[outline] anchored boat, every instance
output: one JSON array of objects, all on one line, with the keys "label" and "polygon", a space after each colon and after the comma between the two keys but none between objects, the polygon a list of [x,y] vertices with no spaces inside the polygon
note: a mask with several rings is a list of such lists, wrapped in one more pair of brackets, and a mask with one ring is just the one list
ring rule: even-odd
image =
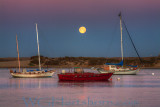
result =
[{"label": "anchored boat", "polygon": [[[123,75],[136,75],[139,70],[138,66],[136,65],[137,66],[129,65],[125,65],[124,67],[123,60],[124,62],[123,53],[123,45],[122,30],[122,18],[121,13],[119,14],[120,20],[120,24],[121,38],[121,52],[122,58],[121,62],[117,64],[116,62],[116,64],[112,63],[106,63],[105,66],[104,64],[102,68],[98,68],[97,71],[99,71],[101,73],[114,72],[114,74]],[[142,62],[136,48],[135,47],[135,46],[128,31],[124,22],[123,20],[123,23],[126,29],[130,39],[135,50],[141,62]]]},{"label": "anchored boat", "polygon": [[137,73],[138,71],[139,73],[139,68],[134,67],[128,68],[126,66],[126,68],[114,65],[105,65],[101,68],[97,68],[97,72],[98,71],[101,73],[113,72],[115,76],[116,75],[136,75]]},{"label": "anchored boat", "polygon": [[17,78],[15,77],[20,78],[35,78],[48,77],[52,77],[52,75],[53,75],[55,71],[53,70],[48,71],[46,70],[41,70],[40,56],[39,47],[38,31],[38,29],[37,25],[36,23],[36,27],[37,39],[38,53],[39,67],[39,69],[35,70],[29,70],[23,69],[21,73],[20,68],[20,63],[19,54],[18,43],[17,34],[16,37],[17,49],[18,57],[19,71],[15,71],[11,70],[10,71],[11,76]]},{"label": "anchored boat", "polygon": [[26,71],[24,68],[22,72],[15,72],[12,70],[10,70],[10,72],[12,76],[12,77],[17,78],[39,78],[48,77],[52,77],[52,75],[53,75],[55,71],[50,70],[52,71],[37,70],[31,70],[33,71],[29,70],[31,71]]},{"label": "anchored boat", "polygon": [[108,81],[111,77],[113,74],[114,73],[102,73],[104,74],[100,73],[96,73],[84,72],[85,71],[81,68],[79,67],[75,67],[77,68],[74,68],[74,72],[72,73],[67,73],[64,71],[63,70],[61,74],[57,74],[60,81]]}]

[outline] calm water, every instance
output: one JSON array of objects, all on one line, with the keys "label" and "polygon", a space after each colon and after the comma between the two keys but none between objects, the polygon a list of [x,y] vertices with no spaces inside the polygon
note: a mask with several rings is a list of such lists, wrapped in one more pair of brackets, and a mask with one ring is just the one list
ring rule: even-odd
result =
[{"label": "calm water", "polygon": [[[0,69],[0,107],[152,107],[158,107],[160,104],[160,69],[148,69],[142,70],[136,75],[115,75],[112,77],[112,81],[106,82],[58,82],[58,78],[56,74],[61,70],[57,71],[52,78],[11,78],[9,74],[9,69]],[[152,73],[156,73],[153,77]],[[120,77],[120,81],[116,80]],[[90,70],[85,69],[88,71]]]}]

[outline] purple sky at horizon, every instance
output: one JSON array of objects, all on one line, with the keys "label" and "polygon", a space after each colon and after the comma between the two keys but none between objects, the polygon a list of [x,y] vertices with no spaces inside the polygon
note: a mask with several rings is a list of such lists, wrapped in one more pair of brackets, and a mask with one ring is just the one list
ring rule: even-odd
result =
[{"label": "purple sky at horizon", "polygon": [[[118,14],[121,10],[123,19],[124,19],[130,33],[139,52],[140,56],[144,57],[149,56],[157,56],[160,52],[160,1],[156,0],[0,0],[0,51],[1,49],[0,57],[17,57],[16,48],[16,34],[18,35],[19,45],[20,57],[29,57],[37,54],[36,34],[35,29],[35,23],[38,23],[39,34],[40,48],[40,53],[45,56],[52,57],[74,56],[76,57],[80,56],[95,57],[117,57],[121,56],[120,51],[120,42],[119,19]],[[123,27],[124,47],[124,52],[125,56],[136,56],[132,46],[129,42],[125,29]],[[84,26],[87,28],[87,32],[84,34],[80,34],[78,30],[80,26]]]}]

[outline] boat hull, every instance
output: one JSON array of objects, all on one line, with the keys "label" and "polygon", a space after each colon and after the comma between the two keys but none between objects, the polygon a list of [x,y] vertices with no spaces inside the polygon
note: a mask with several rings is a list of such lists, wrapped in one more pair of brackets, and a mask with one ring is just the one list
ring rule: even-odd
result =
[{"label": "boat hull", "polygon": [[110,79],[113,74],[114,73],[106,73],[102,74],[88,73],[66,73],[62,74],[58,74],[58,77],[60,81],[108,81],[108,79]]},{"label": "boat hull", "polygon": [[11,76],[15,78],[39,78],[52,77],[52,74],[53,76],[54,72],[46,72],[44,73],[11,73]]},{"label": "boat hull", "polygon": [[[116,71],[112,74],[117,75],[136,75],[137,73],[138,71],[139,73],[139,69],[135,69],[137,70],[132,70],[120,71]],[[100,73],[107,73],[109,71],[99,70]]]}]

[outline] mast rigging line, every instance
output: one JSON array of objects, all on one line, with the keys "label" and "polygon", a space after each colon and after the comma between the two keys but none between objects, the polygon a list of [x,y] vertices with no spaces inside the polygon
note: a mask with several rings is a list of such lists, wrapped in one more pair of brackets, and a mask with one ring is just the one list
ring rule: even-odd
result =
[{"label": "mast rigging line", "polygon": [[141,59],[139,54],[132,39],[130,34],[124,21],[123,19],[122,21],[124,26],[130,39],[133,46],[139,59],[142,64],[143,64],[142,59]]},{"label": "mast rigging line", "polygon": [[41,68],[40,57],[39,44],[38,33],[38,29],[37,24],[36,22],[36,27],[37,39],[38,52],[39,65],[39,70],[41,70]]}]

